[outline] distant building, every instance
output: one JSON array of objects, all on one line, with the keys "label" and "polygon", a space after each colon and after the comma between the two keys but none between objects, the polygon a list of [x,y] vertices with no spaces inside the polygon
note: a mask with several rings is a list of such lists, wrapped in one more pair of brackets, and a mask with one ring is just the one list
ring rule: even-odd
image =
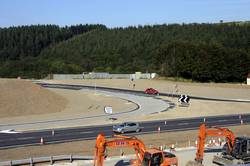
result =
[{"label": "distant building", "polygon": [[89,73],[85,72],[81,74],[49,74],[47,78],[48,79],[64,80],[67,79],[134,79],[132,80],[139,79],[152,79],[156,77],[158,75],[155,73],[147,73],[135,72],[135,74],[111,74],[107,72],[91,72]]},{"label": "distant building", "polygon": [[247,85],[250,85],[250,72],[247,77]]}]

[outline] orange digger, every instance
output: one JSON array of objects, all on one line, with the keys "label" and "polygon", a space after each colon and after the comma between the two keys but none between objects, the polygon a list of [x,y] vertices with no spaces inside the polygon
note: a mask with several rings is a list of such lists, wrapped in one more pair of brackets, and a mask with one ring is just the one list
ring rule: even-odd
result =
[{"label": "orange digger", "polygon": [[219,165],[238,164],[243,164],[250,163],[250,138],[244,137],[235,137],[233,133],[233,132],[226,128],[213,127],[212,129],[207,129],[204,123],[200,125],[198,140],[198,144],[195,161],[202,164],[203,159],[204,155],[205,140],[207,136],[211,136],[226,137],[226,143],[223,148],[222,153],[220,156],[214,156],[213,163],[215,163]]},{"label": "orange digger", "polygon": [[104,162],[106,148],[109,147],[113,148],[130,147],[134,149],[135,151],[136,156],[136,160],[131,160],[131,165],[138,166],[178,166],[178,162],[177,158],[174,154],[162,151],[156,148],[146,148],[146,147],[143,142],[135,137],[130,137],[118,135],[115,135],[115,139],[108,141],[105,138],[104,134],[99,134],[97,137],[96,141],[94,159],[94,166],[103,166]]}]

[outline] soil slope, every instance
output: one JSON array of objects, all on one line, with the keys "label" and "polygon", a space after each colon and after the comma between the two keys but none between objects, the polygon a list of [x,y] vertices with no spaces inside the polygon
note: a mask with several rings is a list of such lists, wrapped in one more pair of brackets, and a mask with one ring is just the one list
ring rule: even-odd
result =
[{"label": "soil slope", "polygon": [[8,79],[0,79],[0,118],[17,116],[21,116],[39,114],[58,112],[64,109],[67,103],[67,100],[53,92],[41,87],[26,80]]}]

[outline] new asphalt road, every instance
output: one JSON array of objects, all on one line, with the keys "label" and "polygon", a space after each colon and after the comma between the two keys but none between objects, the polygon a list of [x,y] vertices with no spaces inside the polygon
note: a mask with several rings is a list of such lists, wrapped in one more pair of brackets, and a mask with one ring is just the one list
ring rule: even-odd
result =
[{"label": "new asphalt road", "polygon": [[[0,147],[1,149],[32,145],[36,145],[40,144],[40,139],[43,138],[45,144],[51,144],[56,143],[67,142],[77,140],[88,140],[95,139],[99,133],[104,133],[108,137],[112,136],[113,134],[111,125],[104,125],[102,126],[93,126],[85,127],[69,128],[50,130],[35,131],[9,134],[5,133],[0,133]],[[142,131],[138,133],[128,133],[125,135],[130,135],[147,134],[157,132],[159,126],[162,132],[178,131],[189,130],[197,129],[201,123],[205,122],[207,126],[221,126],[240,125],[242,121],[244,125],[250,123],[250,114],[243,114],[241,115],[235,115],[215,116],[198,118],[184,119],[180,119],[153,121],[143,122],[139,123],[142,128]]]}]

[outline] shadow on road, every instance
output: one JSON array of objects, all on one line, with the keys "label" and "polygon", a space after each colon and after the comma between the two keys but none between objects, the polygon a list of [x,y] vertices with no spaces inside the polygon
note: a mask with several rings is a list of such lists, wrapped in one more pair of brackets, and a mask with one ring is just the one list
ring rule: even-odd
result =
[{"label": "shadow on road", "polygon": [[114,165],[117,166],[129,166],[130,164],[130,162],[128,161],[121,160],[119,161]]}]

